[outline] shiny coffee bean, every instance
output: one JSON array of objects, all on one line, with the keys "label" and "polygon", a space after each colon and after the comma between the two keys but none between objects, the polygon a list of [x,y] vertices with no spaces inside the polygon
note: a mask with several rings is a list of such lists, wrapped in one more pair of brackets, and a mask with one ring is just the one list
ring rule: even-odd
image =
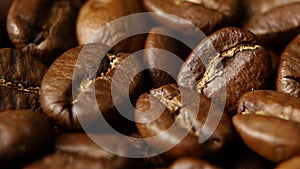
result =
[{"label": "shiny coffee bean", "polygon": [[0,105],[0,111],[11,109],[27,109],[38,112],[40,111],[40,103],[39,99],[40,91],[40,87],[42,79],[47,70],[46,66],[29,55],[25,54],[20,51],[16,49],[5,48],[0,50],[0,94],[1,98]]},{"label": "shiny coffee bean", "polygon": [[[187,59],[185,63],[182,66],[178,76],[178,84],[185,87],[194,88],[200,93],[209,98],[215,98],[224,103],[226,97],[225,110],[226,112],[230,112],[236,109],[238,100],[247,92],[267,87],[269,81],[271,69],[271,60],[268,51],[260,45],[252,33],[244,29],[229,27],[219,30],[202,41],[198,45]],[[194,77],[190,77],[189,71],[191,71]],[[197,84],[194,83],[196,79]],[[224,96],[226,90],[226,96]]]},{"label": "shiny coffee bean", "polygon": [[0,48],[5,47],[9,47],[7,46],[9,41],[6,28],[6,24],[8,12],[13,1],[14,0],[3,0],[1,1],[0,10]]},{"label": "shiny coffee bean", "polygon": [[[216,105],[212,104],[209,100],[195,92],[187,89],[182,89],[183,93],[187,97],[185,100],[181,100],[181,94],[178,86],[174,84],[169,84],[156,89],[151,90],[149,93],[142,94],[138,99],[136,105],[136,110],[135,114],[137,127],[142,137],[146,138],[156,136],[155,141],[151,141],[146,140],[147,143],[155,149],[159,151],[164,150],[167,146],[172,145],[171,149],[166,151],[163,155],[167,158],[174,159],[187,156],[194,157],[212,157],[220,154],[226,149],[233,138],[233,131],[229,120],[226,114],[223,114]],[[205,125],[206,129],[205,132],[201,130],[208,115],[208,113],[212,113],[212,119],[216,119],[220,118],[220,121],[212,121]],[[200,140],[211,131],[212,135],[202,143],[198,140]],[[197,95],[200,99],[199,106],[196,102],[192,95]],[[179,137],[183,133],[185,134],[183,138]],[[198,105],[199,109],[197,112],[197,107]],[[216,123],[218,124],[214,127],[213,127]],[[172,126],[172,129],[168,129]]]},{"label": "shiny coffee bean", "polygon": [[[154,19],[163,25],[171,29],[184,34],[191,35],[194,33],[190,28],[190,24],[194,25],[206,34],[208,34],[214,31],[218,28],[227,24],[230,23],[235,16],[238,5],[238,1],[236,0],[217,1],[205,0],[166,0],[162,1],[158,0],[143,0],[143,4],[146,10],[150,12],[158,12],[154,15]],[[185,19],[185,21],[169,16],[174,15],[183,19]],[[166,16],[164,13],[171,14]]]},{"label": "shiny coffee bean", "polygon": [[[149,84],[152,88],[156,88],[167,84],[176,83],[175,79],[169,74],[177,75],[181,65],[177,63],[172,64],[172,60],[169,58],[175,57],[179,57],[180,59],[185,60],[192,50],[190,49],[177,39],[165,35],[172,35],[173,37],[177,37],[176,35],[167,29],[162,27],[156,27],[151,30],[149,35],[148,35],[145,43],[144,58],[144,63],[149,67],[160,68],[162,69],[152,69],[148,70],[147,75],[150,84]],[[169,70],[167,72],[162,70]],[[159,51],[163,49],[165,51]],[[166,53],[170,51],[172,53]]]},{"label": "shiny coffee bean", "polygon": [[25,110],[8,110],[0,113],[0,132],[0,163],[1,167],[8,166],[13,167],[11,166],[17,165],[29,159],[38,155],[48,149],[50,144],[54,141],[55,135],[54,130],[47,119],[39,113]]},{"label": "shiny coffee bean", "polygon": [[278,68],[278,75],[276,83],[276,90],[280,92],[289,94],[295,97],[300,98],[300,55],[299,51],[300,47],[300,33],[299,35],[295,37],[293,41],[289,44],[281,55],[280,58]]},{"label": "shiny coffee bean", "polygon": [[242,0],[243,5],[244,5],[243,7],[245,11],[247,19],[253,16],[265,13],[270,10],[277,7],[288,4],[295,2],[299,2],[299,0]]},{"label": "shiny coffee bean", "polygon": [[[51,154],[46,155],[40,159],[31,163],[25,167],[26,169],[41,168],[53,168],[57,169],[74,168],[108,168],[112,169],[135,168],[145,168],[143,159],[122,157],[105,150],[98,145],[92,140],[84,133],[70,133],[68,134],[63,134],[59,136],[55,144],[55,152]],[[123,154],[132,153],[132,151],[135,151],[135,147],[140,145],[115,135],[94,135],[93,139],[106,143],[105,148],[109,147],[111,151],[116,152]]]},{"label": "shiny coffee bean", "polygon": [[[46,115],[59,124],[66,128],[73,130],[80,130],[81,126],[78,117],[90,124],[99,123],[99,113],[101,112],[107,121],[117,121],[117,111],[115,107],[115,104],[122,104],[128,95],[129,91],[129,98],[135,98],[142,86],[142,75],[140,74],[136,75],[131,81],[129,89],[122,83],[124,79],[117,79],[119,86],[113,86],[111,85],[114,73],[121,63],[129,54],[123,53],[117,53],[113,51],[108,51],[109,47],[101,44],[89,44],[83,46],[77,47],[69,50],[59,57],[51,66],[45,75],[42,82],[41,89],[41,105]],[[128,63],[124,64],[125,69],[123,73],[125,75],[137,69],[140,63],[136,62]],[[117,94],[118,96],[113,104],[111,89],[116,89]],[[97,103],[92,104],[96,96]]]},{"label": "shiny coffee bean", "polygon": [[280,93],[275,91],[267,90],[255,90],[244,95],[239,102],[238,113],[247,114],[255,114],[267,116],[271,116],[300,123],[300,116],[299,118],[300,110],[300,99],[291,96],[287,94]]},{"label": "shiny coffee bean", "polygon": [[7,22],[7,28],[10,40],[15,46],[15,47],[35,55],[38,58],[45,63],[50,64],[64,51],[76,45],[75,26],[75,21],[77,13],[77,8],[74,3],[76,1],[66,0],[55,1],[41,0],[14,0],[9,12]]},{"label": "shiny coffee bean", "polygon": [[[122,17],[132,14],[137,13],[143,12],[142,4],[141,4],[140,0],[115,0],[105,1],[93,0],[89,0],[84,4],[80,10],[79,15],[77,21],[76,31],[79,44],[96,43],[103,43],[110,46],[114,46],[113,49],[118,52],[133,52],[143,48],[144,40],[144,35],[139,35],[133,36],[124,40],[121,38],[128,32],[132,32],[132,28],[138,31],[141,30],[145,23],[144,21],[138,17],[134,19],[126,19],[125,23],[121,22]],[[119,19],[120,23],[113,26],[109,23],[113,21]],[[100,28],[103,28],[108,25],[109,25],[106,29],[99,32]]]},{"label": "shiny coffee bean", "polygon": [[263,45],[268,46],[279,48],[283,46],[287,43],[296,35],[300,32],[300,2],[291,3],[274,8],[265,13],[256,15],[248,20],[245,24],[244,27],[248,29],[255,34],[260,41],[261,41]]},{"label": "shiny coffee bean", "polygon": [[278,163],[288,159],[296,155],[300,154],[300,145],[299,141],[300,137],[300,124],[294,122],[281,119],[274,117],[270,117],[252,114],[246,115],[237,114],[233,118],[233,124],[237,131],[240,136],[247,146],[258,154],[267,159],[273,162]]},{"label": "shiny coffee bean", "polygon": [[183,157],[178,159],[174,162],[172,164],[169,168],[170,169],[220,169],[220,168],[204,160],[199,159],[195,158],[193,158]]},{"label": "shiny coffee bean", "polygon": [[277,166],[276,165],[275,169],[299,169],[300,163],[300,156],[294,156],[296,157],[292,157],[292,158],[285,161],[284,161]]}]

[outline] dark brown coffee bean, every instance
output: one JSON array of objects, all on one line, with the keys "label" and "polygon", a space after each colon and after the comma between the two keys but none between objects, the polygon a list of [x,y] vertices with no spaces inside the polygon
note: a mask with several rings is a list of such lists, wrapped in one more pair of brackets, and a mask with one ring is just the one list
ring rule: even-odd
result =
[{"label": "dark brown coffee bean", "polygon": [[5,47],[7,47],[9,41],[6,28],[6,24],[8,12],[13,1],[14,0],[3,0],[1,1],[0,12],[0,48]]},{"label": "dark brown coffee bean", "polygon": [[169,168],[170,169],[220,169],[220,168],[206,161],[199,159],[195,158],[191,158],[183,157],[178,159],[174,162],[172,164]]},{"label": "dark brown coffee bean", "polygon": [[[79,116],[83,122],[85,119],[87,123],[98,123],[99,110],[108,121],[118,121],[116,116],[117,112],[115,105],[116,104],[122,104],[129,92],[129,98],[135,98],[142,86],[142,75],[140,74],[131,79],[131,83],[128,90],[123,83],[123,79],[117,79],[119,86],[111,86],[113,76],[115,71],[119,66],[119,64],[130,54],[121,53],[117,53],[108,50],[108,46],[100,44],[89,44],[87,45],[71,49],[59,57],[51,66],[45,75],[42,82],[41,89],[41,104],[43,109],[47,116],[48,116],[58,124],[70,129],[75,130],[81,129],[81,126],[78,120]],[[127,63],[123,66],[127,68],[121,72],[125,75],[135,70],[140,66],[138,62]],[[111,88],[118,89],[117,92],[118,97],[115,102],[112,101]],[[93,105],[95,96],[97,102]]]},{"label": "dark brown coffee bean", "polygon": [[300,163],[300,156],[294,156],[296,157],[292,157],[292,158],[285,161],[281,163],[277,166],[276,165],[275,169],[299,169]]},{"label": "dark brown coffee bean", "polygon": [[[128,140],[116,135],[93,135],[94,142],[87,134],[81,133],[69,134],[63,134],[59,136],[55,144],[55,152],[47,155],[29,165],[24,168],[56,168],[54,169],[65,168],[99,168],[119,169],[128,168],[145,168],[143,159],[123,157],[112,153],[116,152],[125,155],[125,154],[134,153],[131,151],[135,151],[135,146],[139,146],[139,143]],[[110,152],[97,145],[95,141],[100,140],[105,143],[105,148],[109,148]]]},{"label": "dark brown coffee bean", "polygon": [[23,110],[7,110],[7,111],[0,113],[0,159],[0,164],[2,167],[6,165],[11,166],[19,164],[37,155],[46,150],[48,145],[54,141],[55,134],[54,130],[47,119],[43,116],[36,112],[29,111]]},{"label": "dark brown coffee bean", "polygon": [[263,157],[273,162],[278,163],[288,159],[295,155],[300,154],[300,145],[299,141],[300,137],[300,124],[294,122],[281,119],[274,117],[269,117],[258,115],[253,114],[245,115],[238,114],[233,117],[233,123],[237,131],[247,146]]},{"label": "dark brown coffee bean", "polygon": [[56,59],[62,52],[76,45],[75,26],[75,22],[77,11],[76,7],[71,0],[50,1],[46,0],[14,0],[8,15],[7,28],[10,40],[15,46],[17,48],[24,49],[22,50],[33,54],[45,63],[50,63]]},{"label": "dark brown coffee bean", "polygon": [[[162,27],[156,27],[151,30],[149,35],[147,37],[145,44],[144,59],[144,63],[150,67],[158,68],[156,69],[150,69],[147,73],[147,79],[149,79],[149,86],[152,88],[156,88],[167,84],[176,83],[175,79],[170,75],[172,74],[177,76],[178,72],[180,68],[181,64],[172,64],[172,60],[169,59],[172,57],[178,57],[183,60],[185,60],[192,50],[190,49],[177,39],[165,35],[172,35],[173,37],[177,37],[173,33],[166,29]],[[164,49],[166,52],[159,51]],[[167,72],[162,70],[169,70]],[[168,54],[167,52],[172,52]],[[172,65],[173,66],[167,66]]]},{"label": "dark brown coffee bean", "polygon": [[111,22],[117,19],[122,19],[121,17],[136,13],[143,12],[142,4],[141,4],[140,0],[114,0],[106,1],[90,0],[85,3],[82,7],[78,16],[76,29],[77,37],[79,44],[94,43],[103,43],[110,46],[114,46],[113,49],[118,52],[133,52],[143,48],[144,42],[144,35],[139,35],[133,36],[124,40],[122,38],[126,33],[131,31],[131,29],[141,30],[145,22],[137,16],[134,20],[132,19],[127,19],[125,24],[120,20],[120,24],[110,25],[104,31],[98,32],[101,28],[103,28]]},{"label": "dark brown coffee bean", "polygon": [[[221,102],[225,102],[224,97],[226,98],[225,111],[228,112],[234,111],[237,107],[238,100],[246,93],[250,91],[265,88],[267,85],[270,77],[271,67],[271,60],[268,51],[259,45],[254,35],[250,32],[244,29],[230,27],[224,28],[216,32],[205,39],[197,46],[182,66],[178,76],[178,85],[191,88],[196,88],[198,92],[203,94],[209,98],[215,98]],[[191,71],[194,77],[190,77],[189,71]],[[196,79],[197,84],[194,83]],[[226,96],[224,96],[226,90]]]},{"label": "dark brown coffee bean", "polygon": [[265,13],[255,16],[251,18],[245,23],[244,27],[248,29],[255,34],[262,43],[267,46],[277,47],[282,47],[287,43],[295,36],[300,32],[300,2],[295,2],[272,9]]},{"label": "dark brown coffee bean", "polygon": [[[146,10],[150,12],[158,12],[153,16],[156,20],[165,26],[173,30],[183,33],[187,34],[191,34],[195,33],[191,29],[191,23],[197,27],[206,34],[210,33],[215,30],[219,27],[229,22],[233,19],[237,9],[238,1],[234,0],[219,1],[201,0],[166,0],[162,1],[158,0],[143,0],[143,4]],[[187,21],[180,20],[177,18],[179,17]],[[170,17],[170,15],[174,15],[178,17],[175,17]],[[171,14],[167,15],[163,13]]]},{"label": "dark brown coffee bean", "polygon": [[[179,157],[189,156],[193,157],[212,156],[216,156],[226,149],[233,138],[233,132],[230,123],[226,114],[219,110],[217,106],[213,105],[209,100],[195,92],[187,89],[182,89],[187,101],[181,100],[181,95],[178,86],[170,84],[150,91],[150,94],[143,94],[138,98],[136,106],[136,121],[139,132],[145,138],[156,136],[155,142],[146,140],[147,143],[155,149],[160,150],[164,150],[166,146],[173,145],[174,147],[164,153],[164,156],[171,159],[175,159]],[[213,114],[211,118],[214,119],[220,119],[220,121],[211,121],[208,125],[204,123],[209,113]],[[201,144],[199,140],[210,132],[212,135]],[[199,105],[197,105],[192,95],[199,95],[200,101]],[[183,133],[188,133],[182,138],[179,136]],[[204,125],[207,129],[204,131],[201,130]],[[176,129],[168,130],[171,126]],[[196,107],[199,106],[199,110]],[[157,117],[154,120],[153,117]]]},{"label": "dark brown coffee bean", "polygon": [[37,60],[29,55],[27,55],[16,49],[5,48],[0,50],[0,94],[1,98],[0,105],[0,111],[11,109],[28,109],[34,111],[40,111],[39,94],[40,96],[40,86],[43,76],[47,70],[47,67]]},{"label": "dark brown coffee bean", "polygon": [[288,4],[295,2],[299,2],[299,0],[242,0],[242,2],[244,6],[245,13],[248,19],[249,18],[253,16],[265,13],[270,10],[277,7]]},{"label": "dark brown coffee bean", "polygon": [[284,93],[286,93],[295,97],[300,98],[300,73],[299,75],[300,69],[300,55],[299,51],[300,47],[300,33],[286,48],[282,54],[281,54],[278,67],[278,75],[277,79],[276,86],[277,91]]},{"label": "dark brown coffee bean", "polygon": [[255,114],[267,116],[271,116],[300,123],[300,116],[299,118],[300,110],[300,99],[291,96],[287,94],[280,93],[275,91],[265,90],[257,90],[245,94],[241,99],[239,103],[238,113],[247,114]]}]

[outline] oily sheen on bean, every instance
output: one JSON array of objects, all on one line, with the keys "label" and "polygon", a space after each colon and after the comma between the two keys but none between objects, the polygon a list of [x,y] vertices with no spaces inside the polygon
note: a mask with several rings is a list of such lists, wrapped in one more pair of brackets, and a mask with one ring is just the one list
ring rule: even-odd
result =
[{"label": "oily sheen on bean", "polygon": [[[140,96],[137,101],[135,115],[137,127],[141,136],[146,138],[149,137],[157,136],[156,141],[147,142],[148,144],[159,151],[170,145],[174,146],[169,150],[163,153],[166,158],[173,159],[186,156],[195,157],[213,157],[222,153],[228,146],[234,137],[232,127],[226,114],[219,110],[218,106],[214,105],[209,100],[195,92],[188,89],[182,89],[182,92],[190,97],[185,101],[183,100],[177,85],[173,84],[169,84],[155,89],[151,89],[150,94],[145,93]],[[204,125],[205,120],[209,113],[215,114],[210,118],[215,119],[220,117],[220,121],[216,124],[216,129],[211,132],[212,135],[202,143],[198,141],[204,136],[210,132],[209,130],[213,129],[215,123],[212,121],[206,125],[207,129],[206,131],[201,131],[201,129]],[[199,96],[200,102],[198,106],[194,99],[190,96],[195,95]],[[186,137],[180,138],[181,133],[187,133]],[[171,126],[176,129],[169,130]],[[153,120],[152,118],[156,116],[159,116]],[[213,113],[210,111],[216,111]],[[197,112],[197,107],[199,108]]]},{"label": "oily sheen on bean", "polygon": [[[98,114],[99,110],[106,119],[111,122],[118,120],[118,114],[112,99],[111,88],[112,78],[115,70],[118,66],[129,54],[121,53],[110,51],[108,46],[101,44],[89,44],[70,49],[58,58],[51,66],[45,75],[42,82],[41,89],[41,105],[46,115],[60,125],[65,128],[73,130],[78,130],[82,129],[78,117],[88,124],[98,123]],[[134,77],[129,87],[129,98],[135,98],[141,87],[142,81],[142,73]],[[113,87],[119,88],[118,96],[115,101],[116,104],[122,104],[123,100],[128,98],[122,96],[127,96],[127,91],[122,89],[125,85],[122,84],[122,79],[119,80],[121,84]],[[129,72],[139,68],[138,62],[133,62],[125,66],[127,67],[125,71]],[[97,103],[91,105],[93,102],[95,97]]]},{"label": "oily sheen on bean", "polygon": [[[271,59],[269,53],[264,47],[260,46],[255,36],[250,32],[244,29],[230,27],[224,28],[217,31],[200,42],[187,59],[181,68],[177,79],[180,86],[192,88],[209,98],[214,98],[221,102],[225,102],[225,111],[228,112],[235,111],[239,99],[246,93],[253,90],[261,89],[267,87],[270,78],[271,66]],[[190,70],[193,74],[192,78],[190,75]]]},{"label": "oily sheen on bean", "polygon": [[278,68],[278,74],[276,84],[276,90],[283,93],[286,93],[295,97],[300,98],[300,72],[299,74],[300,68],[300,55],[299,51],[300,47],[300,34],[299,34],[290,43],[283,52],[280,57]]}]

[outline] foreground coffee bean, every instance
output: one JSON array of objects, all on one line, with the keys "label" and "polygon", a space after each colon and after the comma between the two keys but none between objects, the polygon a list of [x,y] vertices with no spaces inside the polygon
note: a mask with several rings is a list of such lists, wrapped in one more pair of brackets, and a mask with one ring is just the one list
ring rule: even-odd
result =
[{"label": "foreground coffee bean", "polygon": [[[203,94],[209,98],[215,98],[222,102],[226,101],[225,110],[227,112],[235,111],[239,99],[246,93],[250,91],[265,88],[267,87],[270,78],[271,66],[271,61],[270,56],[267,50],[260,46],[254,35],[250,32],[244,29],[230,27],[219,30],[202,41],[198,45],[187,59],[185,63],[182,66],[178,76],[178,85],[191,88],[196,88],[198,92]],[[193,73],[194,77],[190,77],[189,71]],[[197,84],[194,84],[196,79]]]},{"label": "foreground coffee bean", "polygon": [[288,159],[300,153],[300,145],[299,141],[300,137],[300,124],[294,122],[281,119],[274,117],[270,117],[252,114],[248,115],[244,115],[238,114],[233,117],[233,124],[237,131],[240,136],[247,146],[263,157],[273,162],[278,163]]},{"label": "foreground coffee bean", "polygon": [[275,169],[299,169],[300,163],[300,156],[294,156],[296,157],[292,157],[292,158],[285,161],[281,163],[277,166],[276,165]]},{"label": "foreground coffee bean", "polygon": [[[146,22],[137,16],[133,19],[127,19],[121,21],[121,17],[123,17],[131,14],[143,12],[142,4],[141,4],[140,0],[114,0],[106,1],[92,0],[88,0],[82,7],[79,14],[77,21],[76,29],[77,37],[79,44],[96,43],[103,43],[110,46],[114,46],[113,49],[118,52],[133,52],[139,50],[143,48],[144,40],[144,35],[139,35],[133,36],[124,40],[121,38],[128,32],[132,32],[132,29],[137,30],[136,32],[140,31]],[[111,22],[120,18],[119,23],[113,25]],[[103,27],[107,26],[107,28],[99,32],[100,28],[105,28]]]},{"label": "foreground coffee bean", "polygon": [[[197,27],[206,34],[208,34],[225,25],[231,22],[235,16],[238,5],[238,0],[215,1],[205,0],[166,0],[162,1],[158,0],[143,0],[143,4],[146,10],[150,12],[158,12],[154,15],[154,19],[163,25],[171,29],[188,35],[193,35],[191,34],[196,33],[189,29],[192,27],[190,25],[191,23]],[[169,16],[174,14],[178,18],[171,17]],[[179,21],[178,17],[183,18]],[[165,15],[165,13],[169,14],[171,15]],[[184,18],[187,21],[183,21]]]},{"label": "foreground coffee bean", "polygon": [[[135,114],[137,127],[142,137],[146,138],[156,136],[155,142],[146,140],[147,143],[155,149],[159,151],[171,145],[173,145],[170,150],[164,151],[164,157],[171,159],[188,156],[193,157],[211,157],[219,155],[227,148],[234,137],[233,131],[229,120],[226,114],[219,110],[217,106],[212,103],[203,96],[199,95],[200,103],[197,104],[191,95],[199,94],[195,92],[187,89],[182,89],[188,100],[183,103],[182,96],[177,85],[169,84],[156,89],[151,90],[149,95],[146,93],[141,95],[138,99],[136,105],[136,110]],[[212,134],[210,137],[202,143],[200,143],[201,138],[211,132]],[[206,124],[205,121],[209,113],[214,114],[210,118],[215,119]],[[181,139],[180,135],[183,133],[187,133]],[[206,130],[204,131],[200,130],[206,125]],[[199,106],[199,110],[197,111],[197,106]],[[217,119],[221,121],[213,121]],[[168,129],[172,126],[172,129]]]},{"label": "foreground coffee bean", "polygon": [[54,130],[46,118],[40,114],[35,112],[24,110],[8,110],[0,113],[0,157],[0,163],[1,167],[8,166],[13,167],[11,166],[17,165],[27,160],[40,154],[49,148],[48,145],[54,141],[55,135]]},{"label": "foreground coffee bean", "polygon": [[0,94],[1,98],[0,105],[0,111],[11,109],[27,109],[38,112],[40,111],[40,103],[39,99],[40,91],[40,86],[42,79],[44,75],[47,70],[46,66],[31,56],[23,53],[16,49],[5,48],[0,50]]},{"label": "foreground coffee bean", "polygon": [[199,159],[195,158],[191,158],[183,157],[178,159],[174,162],[172,164],[169,168],[170,169],[220,169],[219,167],[215,166],[204,160]]},{"label": "foreground coffee bean", "polygon": [[300,73],[299,75],[300,67],[300,56],[299,52],[300,46],[300,33],[299,35],[295,37],[293,41],[289,44],[281,55],[280,58],[278,68],[278,75],[276,83],[276,87],[277,91],[284,93],[286,93],[292,95],[292,96],[300,98]]},{"label": "foreground coffee bean", "polygon": [[34,55],[45,63],[50,64],[64,51],[76,45],[75,28],[75,21],[77,14],[77,8],[75,5],[75,1],[67,0],[56,1],[40,0],[15,0],[12,5],[9,12],[7,22],[7,30],[11,41],[15,46],[17,48],[21,49]]},{"label": "foreground coffee bean", "polygon": [[300,13],[299,9],[300,5],[300,2],[295,2],[272,9],[265,13],[255,16],[250,19],[245,23],[244,27],[248,29],[255,34],[262,43],[267,46],[271,46],[277,48],[279,48],[283,46],[287,43],[296,35],[300,32]]},{"label": "foreground coffee bean", "polygon": [[[129,91],[129,98],[134,100],[142,86],[142,74],[138,74],[132,79],[129,88],[123,89],[127,86],[122,83],[124,79],[117,79],[119,86],[111,86],[114,73],[119,66],[119,65],[129,54],[112,52],[108,46],[101,44],[89,44],[83,46],[77,47],[69,50],[59,57],[51,66],[45,75],[42,82],[41,89],[41,105],[46,115],[60,125],[71,130],[81,130],[81,125],[77,117],[79,117],[88,124],[99,123],[99,113],[101,112],[107,121],[117,121],[118,119],[115,104],[122,104],[128,95]],[[134,61],[123,66],[127,69],[122,73],[125,74],[138,69],[139,63]],[[111,88],[118,89],[117,97],[114,104],[111,92]],[[97,103],[93,104],[95,96]]]},{"label": "foreground coffee bean", "polygon": [[[68,134],[63,134],[59,136],[55,144],[55,152],[51,154],[46,155],[39,160],[33,162],[25,167],[26,169],[41,168],[53,168],[57,169],[74,168],[98,168],[120,169],[127,168],[145,168],[143,159],[134,158],[130,158],[119,156],[107,151],[99,146],[84,133],[72,133]],[[135,151],[135,146],[139,146],[138,143],[130,142],[130,141],[115,135],[94,135],[94,139],[98,140],[98,139],[107,144],[105,146],[106,149],[109,145],[110,150],[123,154],[130,153],[134,153],[131,151]]]},{"label": "foreground coffee bean", "polygon": [[[185,60],[192,50],[190,49],[177,39],[171,38],[179,36],[176,35],[167,29],[162,27],[156,27],[149,31],[150,33],[147,37],[145,44],[144,58],[144,62],[147,66],[156,68],[158,69],[151,69],[147,71],[147,76],[149,80],[149,86],[152,88],[156,88],[168,84],[174,83],[177,81],[170,75],[172,74],[177,76],[178,72],[180,68],[181,64],[177,63],[170,58],[174,57],[178,57],[183,60]],[[165,35],[173,35],[171,37]],[[162,70],[169,70],[167,72]],[[170,51],[172,53],[166,53]]]},{"label": "foreground coffee bean", "polygon": [[244,95],[239,102],[238,113],[247,114],[255,114],[267,116],[271,116],[300,123],[300,116],[299,118],[300,110],[300,99],[291,96],[287,94],[280,93],[275,91],[267,90],[255,90]]}]

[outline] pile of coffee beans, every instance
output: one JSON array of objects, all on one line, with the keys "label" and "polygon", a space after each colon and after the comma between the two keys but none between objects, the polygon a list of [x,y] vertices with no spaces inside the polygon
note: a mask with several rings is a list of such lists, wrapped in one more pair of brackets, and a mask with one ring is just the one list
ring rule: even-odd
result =
[{"label": "pile of coffee beans", "polygon": [[62,169],[68,168],[77,169],[93,168],[120,169],[137,168],[152,169],[299,169],[300,163],[300,0],[104,0],[1,0],[0,13],[0,168],[12,168],[37,169],[41,168]]}]

